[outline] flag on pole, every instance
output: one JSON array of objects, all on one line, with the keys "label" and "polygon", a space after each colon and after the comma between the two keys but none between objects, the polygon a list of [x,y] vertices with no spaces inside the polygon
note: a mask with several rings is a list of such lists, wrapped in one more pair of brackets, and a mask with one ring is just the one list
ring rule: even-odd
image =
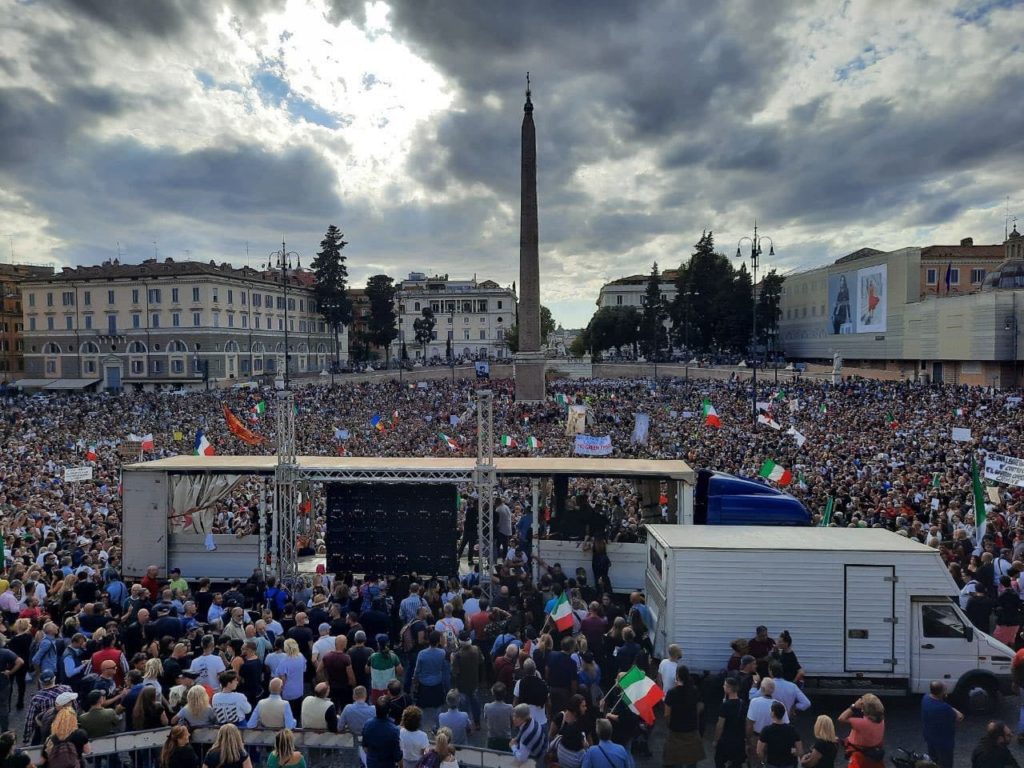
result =
[{"label": "flag on pole", "polygon": [[956,417],[963,417],[964,415],[964,409],[959,407],[953,410],[953,415]]},{"label": "flag on pole", "polygon": [[758,413],[757,422],[765,425],[777,430],[781,430],[781,424],[774,420],[771,416],[764,413]]},{"label": "flag on pole", "polygon": [[261,400],[251,409],[254,414],[260,415],[264,414],[266,410],[266,405],[265,401]]},{"label": "flag on pole", "polygon": [[535,437],[531,436],[527,438],[527,446],[533,449],[537,449],[541,447],[541,442]]},{"label": "flag on pole", "polygon": [[705,420],[705,425],[717,428],[721,428],[721,421],[714,407],[711,403],[709,399],[704,399],[702,405],[702,414]]},{"label": "flag on pole", "polygon": [[443,441],[447,446],[451,450],[457,450],[459,446],[456,440],[450,436],[443,433],[439,433],[439,439]]},{"label": "flag on pole", "polygon": [[898,424],[892,412],[891,411],[886,414],[885,419],[886,425],[892,429],[897,429]]},{"label": "flag on pole", "polygon": [[558,598],[551,611],[550,616],[557,629],[561,632],[571,630],[573,623],[573,614],[572,607],[567,597],[567,593],[563,591]]},{"label": "flag on pole", "polygon": [[831,523],[834,505],[834,496],[829,496],[827,500],[826,506],[820,522],[819,527],[828,527]]},{"label": "flag on pole", "polygon": [[380,414],[374,414],[371,418],[370,422],[372,427],[373,427],[379,431],[384,431],[385,426],[381,417]]},{"label": "flag on pole", "polygon": [[941,473],[937,472],[933,472],[931,487],[934,489],[938,489],[940,486],[940,477]]},{"label": "flag on pole", "polygon": [[827,404],[823,403],[819,406],[819,412],[824,415],[828,413],[828,408]]},{"label": "flag on pole", "polygon": [[786,435],[792,436],[797,444],[798,448],[802,448],[807,438],[794,427],[792,425],[787,431]]},{"label": "flag on pole", "polygon": [[772,481],[781,486],[789,485],[793,481],[793,476],[791,472],[769,459],[764,462],[761,467],[759,472],[759,476]]},{"label": "flag on pole", "polygon": [[204,432],[202,429],[198,429],[196,433],[194,444],[194,455],[199,456],[212,456],[215,452],[214,448],[206,437]]},{"label": "flag on pole", "polygon": [[972,463],[971,467],[973,497],[975,517],[976,542],[979,546],[984,538],[987,526],[987,516],[985,508],[985,495],[978,471],[976,460],[972,454]]},{"label": "flag on pole", "polygon": [[637,666],[633,666],[617,683],[622,692],[622,699],[627,703],[631,710],[639,716],[649,725],[653,725],[655,721],[654,707],[664,699],[664,693],[660,687],[640,670]]},{"label": "flag on pole", "polygon": [[154,447],[154,438],[152,433],[148,433],[141,437],[141,447],[143,452],[153,451]]},{"label": "flag on pole", "polygon": [[569,401],[567,396],[563,394],[559,393],[554,396],[554,398],[557,405],[565,407],[569,405]]},{"label": "flag on pole", "polygon": [[517,443],[513,437],[509,435],[502,435],[500,439],[500,445],[507,447],[517,447]]},{"label": "flag on pole", "polygon": [[95,443],[90,443],[87,448],[85,456],[87,460],[95,461],[97,458],[96,446]]},{"label": "flag on pole", "polygon": [[399,411],[394,409],[392,416],[392,427],[397,425],[399,421]]},{"label": "flag on pole", "polygon": [[227,428],[236,437],[249,445],[262,445],[266,440],[263,436],[257,434],[248,429],[229,408],[226,403],[222,403],[222,408]]}]

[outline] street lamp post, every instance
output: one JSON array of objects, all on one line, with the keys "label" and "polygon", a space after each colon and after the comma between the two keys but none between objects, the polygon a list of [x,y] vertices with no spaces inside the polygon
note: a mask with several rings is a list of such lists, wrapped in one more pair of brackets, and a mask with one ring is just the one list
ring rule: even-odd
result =
[{"label": "street lamp post", "polygon": [[1018,382],[1017,369],[1018,351],[1019,329],[1016,313],[1006,318],[1004,322],[1004,331],[1012,332],[1012,355],[1013,377],[1013,386],[1016,386]]},{"label": "street lamp post", "polygon": [[758,263],[762,252],[761,241],[768,238],[770,245],[769,256],[774,256],[774,249],[773,242],[770,237],[758,234],[757,226],[755,221],[753,237],[743,236],[738,242],[735,258],[742,259],[743,255],[741,249],[742,243],[747,240],[750,245],[750,259],[752,270],[752,297],[753,301],[752,318],[752,338],[751,359],[753,371],[752,376],[752,421],[753,429],[757,429],[757,275]]},{"label": "street lamp post", "polygon": [[454,330],[455,326],[454,321],[456,304],[454,301],[451,305],[450,314],[450,322],[451,328],[449,331],[448,345],[450,365],[451,365],[452,383],[455,384],[455,361],[454,338]]},{"label": "street lamp post", "polygon": [[[281,250],[270,253],[268,257],[268,270],[275,269],[279,272],[284,294],[284,369],[283,378],[285,390],[289,389],[289,370],[290,364],[288,302],[288,272],[301,269],[300,258],[297,252],[287,250],[285,242],[283,240]],[[294,267],[292,263],[292,257],[294,257]]]},{"label": "street lamp post", "polygon": [[684,340],[685,362],[684,371],[685,381],[688,382],[688,371],[689,361],[691,356],[689,347],[688,330],[690,304],[693,298],[700,295],[699,291],[688,290],[683,293],[684,301]]},{"label": "street lamp post", "polygon": [[774,373],[774,382],[776,386],[778,383],[778,366],[776,342],[777,338],[777,329],[770,327],[766,332],[768,338],[771,351],[771,357]]}]

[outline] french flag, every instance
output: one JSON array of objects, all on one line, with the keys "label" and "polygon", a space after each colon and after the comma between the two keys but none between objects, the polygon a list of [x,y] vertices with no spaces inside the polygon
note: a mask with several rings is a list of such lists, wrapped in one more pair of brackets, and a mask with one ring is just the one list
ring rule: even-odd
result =
[{"label": "french flag", "polygon": [[196,433],[194,447],[194,455],[199,456],[213,456],[215,452],[214,448],[211,443],[207,439],[203,430],[199,429]]}]

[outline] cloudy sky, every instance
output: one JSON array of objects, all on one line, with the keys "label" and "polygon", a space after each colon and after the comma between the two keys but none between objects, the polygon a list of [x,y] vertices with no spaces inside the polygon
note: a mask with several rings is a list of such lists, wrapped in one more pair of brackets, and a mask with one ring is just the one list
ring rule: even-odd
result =
[{"label": "cloudy sky", "polygon": [[1024,4],[986,0],[871,1],[625,0],[399,0],[371,3],[341,0],[0,0],[0,233],[4,258],[59,264],[96,263],[122,252],[122,260],[188,257],[257,264],[282,240],[310,260],[328,223],[345,232],[352,282],[383,271],[398,278],[417,270],[510,283],[518,278],[519,142],[525,71],[531,71],[538,132],[542,299],[566,327],[585,325],[602,282],[625,274],[678,266],[704,229],[712,229],[723,252],[732,253],[755,219],[774,241],[781,270],[817,265],[859,248],[1002,240],[1007,196],[1011,214],[1024,213],[1024,48]]}]

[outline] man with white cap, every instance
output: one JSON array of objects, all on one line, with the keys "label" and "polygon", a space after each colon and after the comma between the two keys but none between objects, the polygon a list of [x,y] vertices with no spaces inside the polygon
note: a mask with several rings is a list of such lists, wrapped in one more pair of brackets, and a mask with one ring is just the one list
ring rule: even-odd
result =
[{"label": "man with white cap", "polygon": [[36,716],[35,720],[40,741],[38,743],[44,743],[49,736],[52,724],[59,711],[66,708],[75,708],[78,698],[78,694],[69,690],[60,693],[54,700],[51,708]]}]

